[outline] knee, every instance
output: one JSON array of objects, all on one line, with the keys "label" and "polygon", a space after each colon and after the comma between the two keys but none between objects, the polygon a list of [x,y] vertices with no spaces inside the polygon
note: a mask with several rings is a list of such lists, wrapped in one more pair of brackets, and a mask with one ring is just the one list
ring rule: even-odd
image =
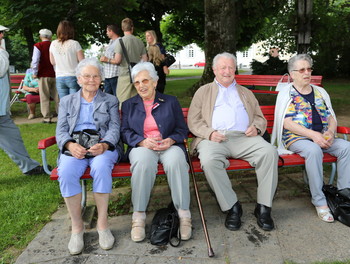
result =
[{"label": "knee", "polygon": [[323,157],[323,152],[320,146],[316,144],[311,144],[313,145],[308,145],[308,147],[304,149],[304,151],[306,155],[306,157],[312,158],[319,157]]}]

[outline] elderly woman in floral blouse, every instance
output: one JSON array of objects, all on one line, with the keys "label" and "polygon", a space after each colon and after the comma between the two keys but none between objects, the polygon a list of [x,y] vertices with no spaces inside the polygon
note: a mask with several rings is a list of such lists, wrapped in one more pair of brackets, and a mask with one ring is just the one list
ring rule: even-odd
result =
[{"label": "elderly woman in floral blouse", "polygon": [[288,70],[293,80],[291,84],[283,90],[279,92],[276,103],[275,118],[273,133],[271,142],[276,144],[278,147],[279,154],[297,153],[305,158],[305,166],[308,177],[313,204],[316,208],[317,213],[320,219],[326,222],[333,222],[334,219],[327,205],[326,199],[322,190],[323,182],[323,168],[322,163],[323,157],[323,153],[328,153],[338,158],[337,165],[338,172],[337,185],[338,189],[350,197],[350,142],[335,137],[336,135],[337,123],[335,114],[332,107],[329,95],[323,88],[310,84],[312,69],[312,60],[310,56],[305,54],[298,54],[290,59],[288,66]]}]

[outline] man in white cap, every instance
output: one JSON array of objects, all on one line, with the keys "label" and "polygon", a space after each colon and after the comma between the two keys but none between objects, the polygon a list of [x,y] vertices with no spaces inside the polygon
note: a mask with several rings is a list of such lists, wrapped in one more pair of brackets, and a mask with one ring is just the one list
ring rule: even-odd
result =
[{"label": "man in white cap", "polygon": [[6,50],[5,43],[4,39],[3,41],[4,33],[5,31],[9,31],[9,29],[1,25],[0,26],[0,47],[1,47]]},{"label": "man in white cap", "polygon": [[39,88],[40,100],[41,112],[43,116],[43,123],[50,123],[53,116],[50,111],[50,97],[55,101],[56,115],[58,111],[59,98],[56,87],[55,74],[54,68],[50,62],[49,50],[51,43],[52,32],[47,29],[41,29],[39,32],[41,42],[34,44],[33,54],[32,58],[31,67],[33,70],[33,77],[39,77]]},{"label": "man in white cap", "polygon": [[[8,73],[9,63],[9,55],[5,49],[0,45],[0,148],[4,150],[8,155],[19,167],[24,174],[28,175],[32,175],[41,174],[45,173],[42,166],[35,160],[31,159],[24,145],[20,132],[18,128],[14,123],[10,116],[9,109],[10,93],[10,89]],[[8,29],[0,25],[0,42],[2,42],[4,34],[4,31],[8,31]]]}]

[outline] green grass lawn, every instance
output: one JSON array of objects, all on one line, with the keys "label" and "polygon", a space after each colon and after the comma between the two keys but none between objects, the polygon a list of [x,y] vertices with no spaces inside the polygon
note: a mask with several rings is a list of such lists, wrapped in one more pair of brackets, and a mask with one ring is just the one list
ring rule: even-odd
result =
[{"label": "green grass lawn", "polygon": [[[52,213],[56,211],[58,207],[63,201],[60,194],[57,181],[50,181],[48,175],[32,176],[25,176],[4,152],[0,149],[0,158],[1,162],[0,171],[0,198],[1,202],[0,219],[0,263],[12,263],[20,253],[50,219]],[[40,139],[55,135],[55,124],[40,124],[27,124],[19,126],[24,142],[31,157],[41,162],[41,156],[40,152],[37,148],[37,144]],[[201,70],[193,69],[195,70],[171,70],[171,76],[175,77],[198,76],[191,79],[168,81],[165,92],[178,97],[182,107],[188,107],[191,101],[191,97],[187,92],[188,88],[190,87],[200,78]],[[330,94],[332,99],[333,105],[338,115],[348,115],[348,106],[350,103],[350,80],[324,80],[324,86]],[[27,116],[26,104],[22,103],[15,103],[11,109],[14,116]],[[55,146],[48,149],[48,156],[49,164],[56,165],[57,149]],[[267,99],[261,98],[258,100],[274,103],[275,97],[268,95]],[[114,186],[119,186],[123,184],[115,182]],[[40,113],[39,105],[36,112]]]}]

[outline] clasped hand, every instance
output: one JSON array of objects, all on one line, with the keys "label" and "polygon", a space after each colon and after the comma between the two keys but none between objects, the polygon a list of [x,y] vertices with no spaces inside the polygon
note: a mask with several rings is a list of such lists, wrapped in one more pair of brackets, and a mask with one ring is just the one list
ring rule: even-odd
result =
[{"label": "clasped hand", "polygon": [[83,159],[88,152],[92,155],[95,156],[99,155],[103,153],[108,149],[108,145],[105,143],[98,143],[94,145],[88,149],[84,148],[84,147],[77,143],[69,142],[67,149],[71,152],[72,156],[78,159]]},{"label": "clasped hand", "polygon": [[327,131],[323,133],[324,134],[317,132],[316,131],[311,139],[322,148],[324,149],[328,149],[333,143],[334,139],[334,135],[329,131]]},{"label": "clasped hand", "polygon": [[171,147],[170,146],[174,144],[175,142],[173,139],[169,138],[164,139],[160,141],[157,140],[152,138],[147,138],[145,139],[139,143],[139,146],[147,148],[153,150],[158,151],[162,151],[166,150]]}]

